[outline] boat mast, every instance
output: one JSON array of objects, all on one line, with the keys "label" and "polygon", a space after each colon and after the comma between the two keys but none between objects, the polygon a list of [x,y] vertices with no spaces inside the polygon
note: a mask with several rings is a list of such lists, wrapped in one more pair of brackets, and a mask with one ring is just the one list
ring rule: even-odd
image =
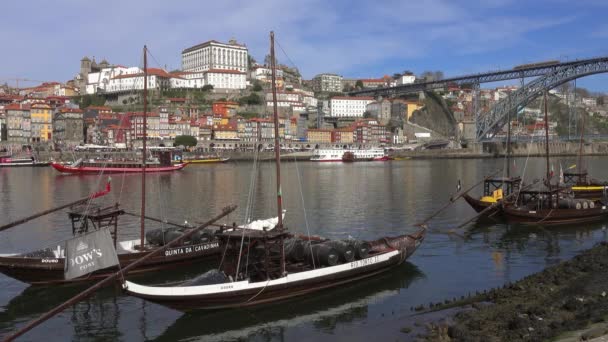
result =
[{"label": "boat mast", "polygon": [[[551,191],[551,184],[550,179],[551,177],[550,172],[549,149],[549,141],[548,124],[548,120],[547,97],[547,93],[545,90],[544,97],[544,113],[545,129],[545,133],[546,145],[545,143],[546,151],[546,172],[547,186],[549,190],[549,194]],[[549,207],[551,207],[551,198],[549,198]]]},{"label": "boat mast", "polygon": [[580,178],[583,172],[582,157],[583,149],[583,145],[584,139],[583,141],[584,134],[585,120],[584,115],[581,114],[581,128],[580,137],[579,150],[578,161],[578,165],[577,169],[579,174],[579,181],[581,180]]},{"label": "boat mast", "polygon": [[[277,102],[276,77],[276,64],[274,44],[274,32],[270,31],[270,48],[272,84],[273,104],[274,130],[274,145],[275,153],[276,175],[277,199],[278,224],[277,227],[278,231],[281,232],[284,230],[282,216],[282,197],[281,182],[280,163],[279,126]],[[281,269],[283,274],[285,274],[285,263],[283,239],[281,236]]]},{"label": "boat mast", "polygon": [[147,48],[144,44],[143,55],[144,73],[143,100],[143,133],[142,152],[142,156],[141,199],[141,208],[140,231],[140,249],[143,250],[144,248],[145,220],[145,192],[146,170],[146,158],[147,126],[147,57]]},{"label": "boat mast", "polygon": [[507,129],[507,160],[506,175],[509,180],[510,176],[510,168],[511,148],[511,113],[509,110],[507,118],[508,122]]}]

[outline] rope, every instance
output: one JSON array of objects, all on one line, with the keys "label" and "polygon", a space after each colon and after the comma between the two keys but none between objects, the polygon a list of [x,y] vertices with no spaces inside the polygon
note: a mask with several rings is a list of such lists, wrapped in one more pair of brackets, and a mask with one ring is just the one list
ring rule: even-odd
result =
[{"label": "rope", "polygon": [[246,301],[244,302],[247,303],[254,299],[263,292],[266,288],[270,281],[270,279],[268,279],[266,283],[262,289],[260,289],[260,291]]},{"label": "rope", "polygon": [[[309,221],[308,223],[306,208],[303,194],[301,178],[299,170],[299,165],[298,165],[296,156],[294,154],[294,159],[296,171],[298,179],[299,190],[302,203],[303,212],[307,234],[310,242],[310,240],[311,236],[309,226]],[[310,252],[312,257],[313,265],[313,269],[316,269],[315,260],[314,256],[313,255],[312,245],[313,244],[309,243]]]}]

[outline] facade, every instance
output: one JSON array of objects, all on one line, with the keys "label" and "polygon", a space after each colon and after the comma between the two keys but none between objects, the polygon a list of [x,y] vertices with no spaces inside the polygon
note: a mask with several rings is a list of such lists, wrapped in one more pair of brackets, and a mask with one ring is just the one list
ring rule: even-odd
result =
[{"label": "facade", "polygon": [[84,142],[83,110],[76,108],[62,108],[54,115],[53,122],[53,140],[61,146],[70,145],[74,146]]},{"label": "facade", "polygon": [[[130,135],[133,140],[138,140],[143,139],[143,112],[132,112],[128,114],[130,131]],[[160,115],[157,113],[147,113],[147,121],[146,134],[148,139],[159,139],[160,123]]]},{"label": "facade", "polygon": [[52,138],[53,126],[52,117],[52,110],[50,106],[45,103],[36,103],[31,105],[31,111],[30,109],[31,119],[31,142],[43,142],[50,141]]},{"label": "facade", "polygon": [[339,96],[331,98],[330,103],[330,117],[363,117],[363,115],[366,110],[366,106],[375,100],[371,97],[354,97]]},{"label": "facade", "polygon": [[212,40],[188,48],[182,51],[182,70],[188,72],[196,72],[207,71],[215,69],[222,70],[235,70],[243,73],[247,72],[248,64],[248,50],[246,46],[239,44],[234,40],[230,40],[228,44]]},{"label": "facade", "polygon": [[320,74],[315,76],[312,81],[312,87],[313,91],[318,92],[342,92],[342,76],[339,75],[326,73],[327,74]]},{"label": "facade", "polygon": [[386,124],[390,121],[391,117],[391,106],[392,104],[390,100],[386,99],[381,99],[383,100],[370,102],[366,107],[366,111],[370,113],[372,117],[377,118],[381,124]]},{"label": "facade", "polygon": [[215,88],[222,89],[245,89],[247,85],[246,77],[246,73],[243,71],[233,70],[211,69],[205,73],[204,80],[205,85],[211,85]]},{"label": "facade", "polygon": [[332,130],[324,129],[308,129],[307,134],[307,141],[310,143],[331,143],[332,141]]},{"label": "facade", "polygon": [[332,143],[349,144],[355,143],[354,142],[354,129],[352,128],[340,128],[342,129],[337,129],[332,132]]},{"label": "facade", "polygon": [[10,142],[24,144],[31,142],[31,126],[30,105],[14,104],[5,105],[7,133],[7,140]]}]

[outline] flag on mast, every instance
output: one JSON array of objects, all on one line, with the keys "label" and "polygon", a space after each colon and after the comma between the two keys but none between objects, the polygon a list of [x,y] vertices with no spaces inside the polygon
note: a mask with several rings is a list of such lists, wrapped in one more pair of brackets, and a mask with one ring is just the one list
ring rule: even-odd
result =
[{"label": "flag on mast", "polygon": [[118,265],[119,261],[115,250],[112,238],[108,229],[100,229],[87,234],[76,237],[67,241],[66,244],[64,274],[65,279],[68,280],[88,274],[98,270]]}]

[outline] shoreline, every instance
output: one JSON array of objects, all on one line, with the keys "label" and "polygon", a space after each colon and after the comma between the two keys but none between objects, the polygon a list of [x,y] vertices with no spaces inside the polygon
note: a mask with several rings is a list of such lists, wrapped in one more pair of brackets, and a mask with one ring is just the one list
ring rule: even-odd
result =
[{"label": "shoreline", "polygon": [[[511,284],[507,284],[500,288],[487,290],[468,298],[429,305],[429,309],[421,307],[416,308],[419,318],[433,315],[442,317],[426,325],[426,333],[408,337],[429,341],[480,341],[525,340],[533,341],[554,340],[565,342],[595,339],[608,334],[608,242],[601,242],[593,247],[580,253],[572,259],[547,268]],[[409,334],[411,326],[403,326],[402,332]]]}]

